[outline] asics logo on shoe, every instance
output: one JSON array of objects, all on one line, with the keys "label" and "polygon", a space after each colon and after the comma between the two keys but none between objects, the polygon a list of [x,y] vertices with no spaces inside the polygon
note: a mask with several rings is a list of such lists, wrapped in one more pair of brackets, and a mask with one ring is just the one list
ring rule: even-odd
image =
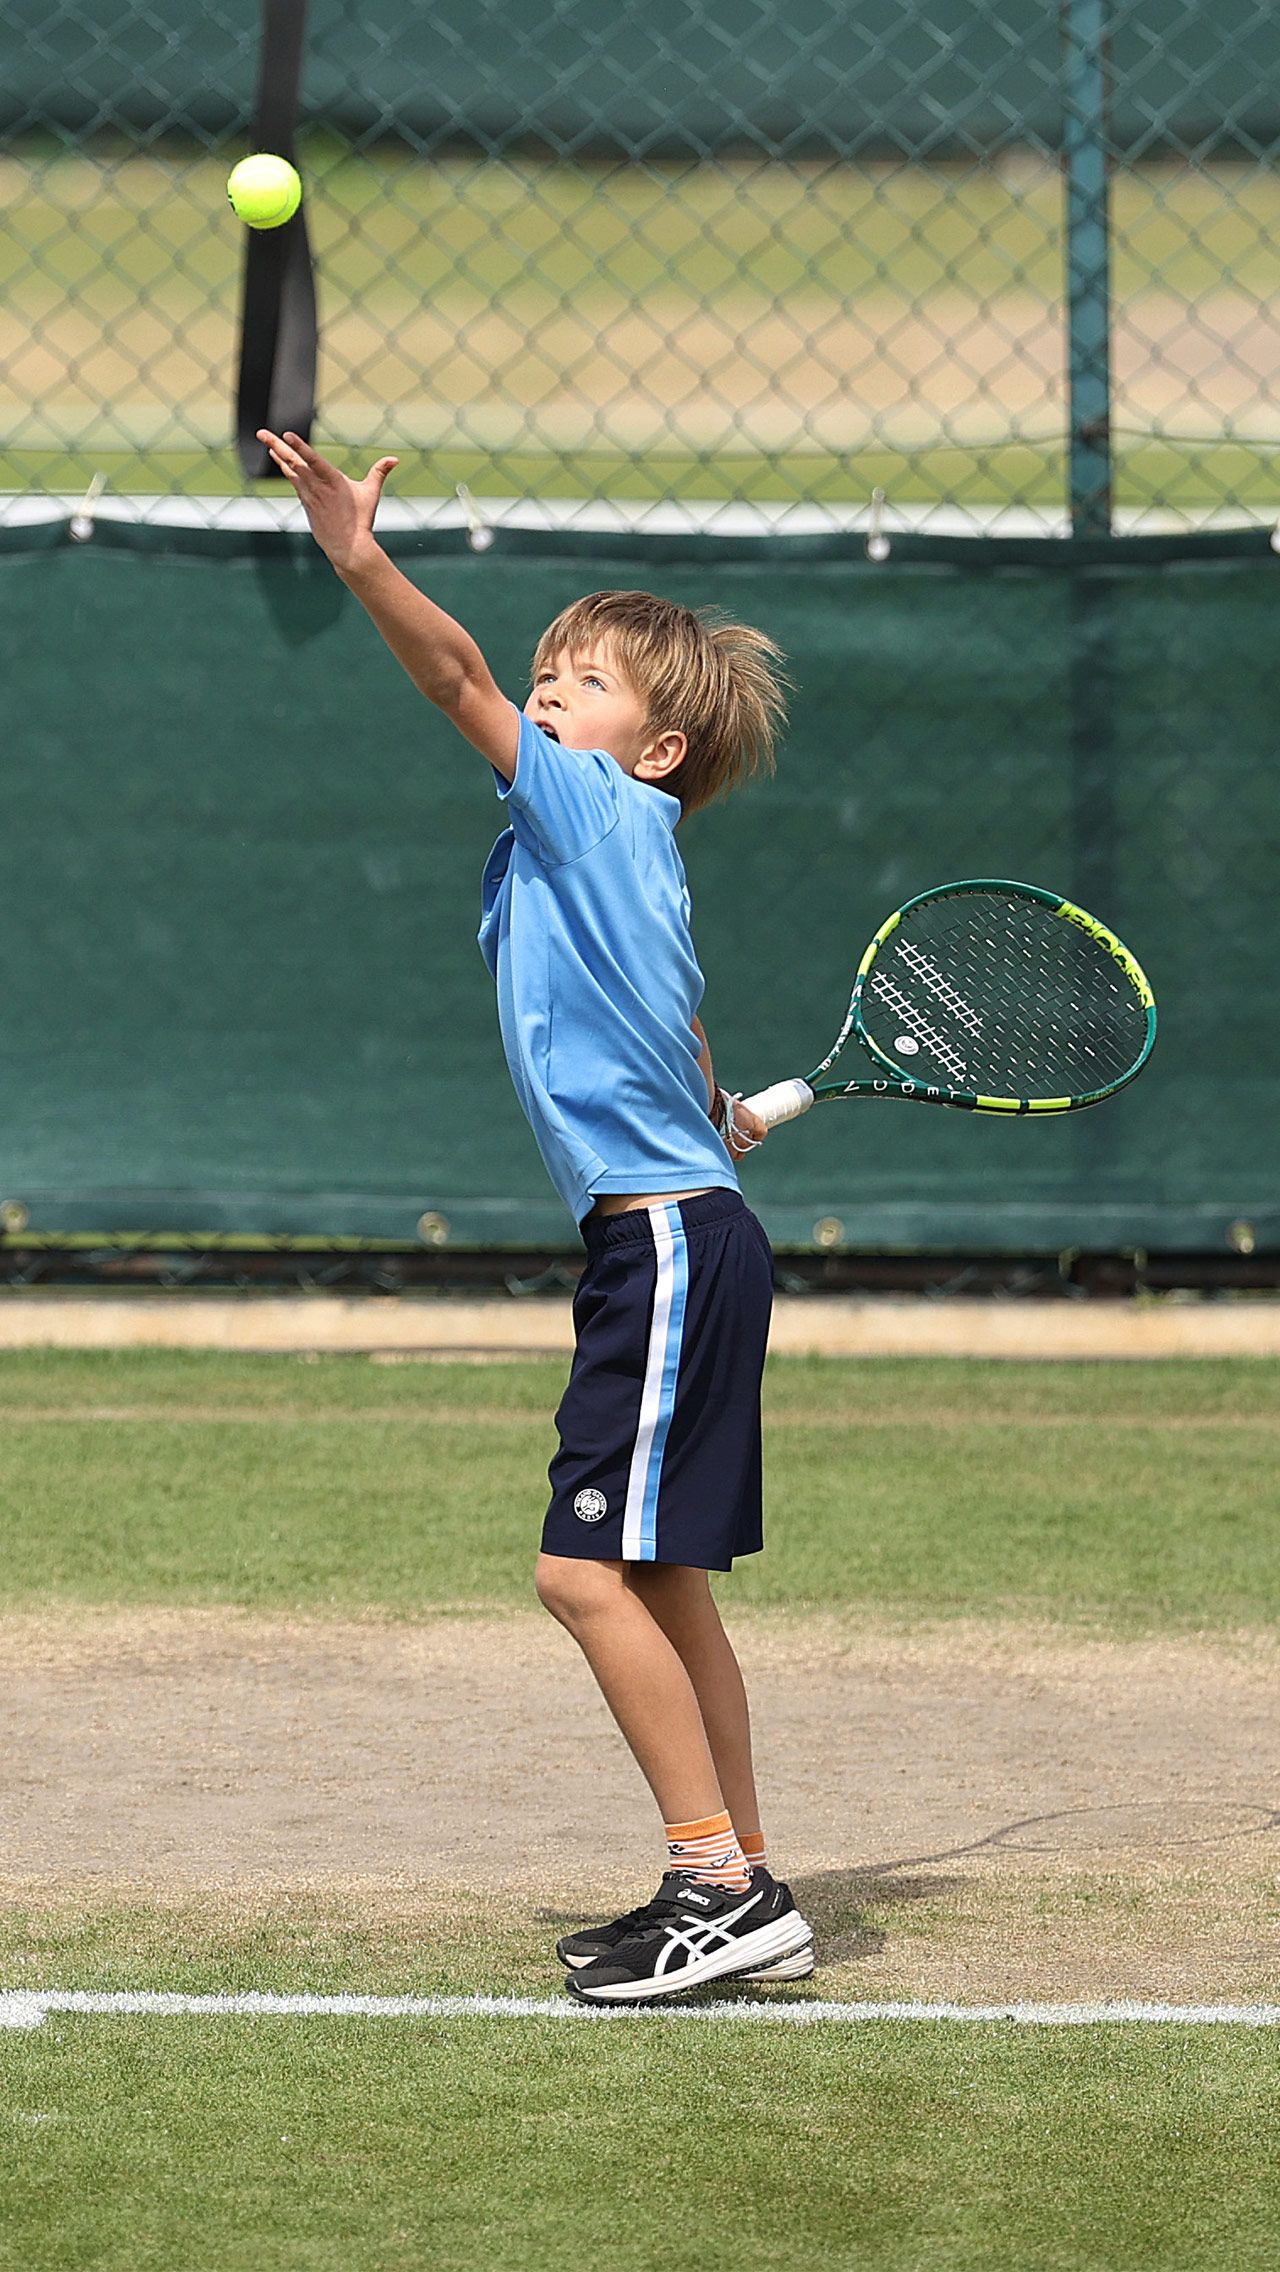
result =
[{"label": "asics logo on shoe", "polygon": [[591,1524],[599,1522],[607,1513],[607,1501],[603,1493],[593,1487],[578,1491],[574,1501],[574,1511],[579,1520]]}]

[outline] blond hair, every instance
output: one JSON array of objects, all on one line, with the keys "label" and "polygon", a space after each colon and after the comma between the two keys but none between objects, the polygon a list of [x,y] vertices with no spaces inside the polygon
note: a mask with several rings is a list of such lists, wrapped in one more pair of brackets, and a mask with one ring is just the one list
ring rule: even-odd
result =
[{"label": "blond hair", "polygon": [[577,655],[599,642],[645,705],[646,733],[683,732],[688,744],[686,757],[663,785],[678,798],[684,814],[697,810],[759,771],[775,771],[775,742],[786,716],[781,650],[763,633],[710,609],[696,610],[642,591],[606,591],[583,597],[564,610],[541,636],[533,661],[534,676],[563,653]]}]

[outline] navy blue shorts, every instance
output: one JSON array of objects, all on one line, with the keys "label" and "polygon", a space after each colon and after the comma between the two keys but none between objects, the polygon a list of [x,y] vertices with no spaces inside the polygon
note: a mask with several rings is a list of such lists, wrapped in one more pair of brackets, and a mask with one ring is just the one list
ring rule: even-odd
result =
[{"label": "navy blue shorts", "polygon": [[541,1540],[544,1552],[561,1557],[660,1562],[717,1570],[762,1547],[760,1388],[772,1301],[773,1261],[766,1235],[738,1192],[719,1190],[581,1222],[588,1259],[574,1298],[575,1358],[556,1422],[561,1441],[548,1473],[553,1493]]}]

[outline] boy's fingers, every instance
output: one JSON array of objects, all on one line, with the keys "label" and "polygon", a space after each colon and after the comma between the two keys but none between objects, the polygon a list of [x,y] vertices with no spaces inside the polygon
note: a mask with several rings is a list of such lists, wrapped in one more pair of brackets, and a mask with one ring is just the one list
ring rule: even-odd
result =
[{"label": "boy's fingers", "polygon": [[769,1132],[766,1124],[756,1114],[745,1109],[741,1103],[736,1103],[734,1110],[733,1124],[729,1132],[729,1147],[735,1160],[745,1157],[750,1150],[765,1140]]},{"label": "boy's fingers", "polygon": [[274,434],[269,429],[259,429],[256,438],[267,446],[269,454],[282,472],[292,477],[302,467],[286,440]]}]

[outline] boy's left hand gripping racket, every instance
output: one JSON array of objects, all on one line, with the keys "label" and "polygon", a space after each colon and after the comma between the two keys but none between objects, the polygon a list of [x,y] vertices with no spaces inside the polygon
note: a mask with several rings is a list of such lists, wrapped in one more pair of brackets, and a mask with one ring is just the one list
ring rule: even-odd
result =
[{"label": "boy's left hand gripping racket", "polygon": [[[937,887],[910,900],[882,925],[862,957],[844,1024],[830,1052],[810,1074],[774,1084],[742,1102],[769,1126],[799,1116],[817,1102],[861,1096],[887,1097],[1001,1114],[1064,1113],[1093,1105],[1123,1088],[1140,1073],[1154,1045],[1157,1021],[1154,997],[1141,967],[1112,931],[1073,903],[1033,886],[1001,880],[973,880]],[[846,1082],[826,1079],[851,1035],[875,1062],[876,1074]]]}]

